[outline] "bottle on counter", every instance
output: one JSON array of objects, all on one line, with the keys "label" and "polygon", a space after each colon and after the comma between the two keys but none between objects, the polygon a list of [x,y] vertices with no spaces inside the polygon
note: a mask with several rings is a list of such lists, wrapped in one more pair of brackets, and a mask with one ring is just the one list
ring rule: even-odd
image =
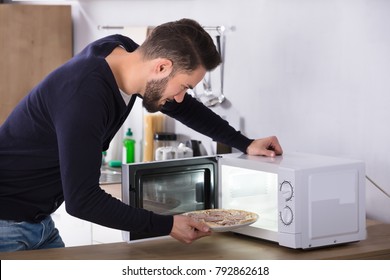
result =
[{"label": "bottle on counter", "polygon": [[103,151],[102,154],[102,161],[101,166],[105,166],[106,165],[106,161],[107,151]]},{"label": "bottle on counter", "polygon": [[123,153],[122,162],[126,164],[127,163],[131,163],[135,162],[135,141],[133,138],[133,134],[131,128],[128,128],[128,129],[125,136],[123,140]]}]

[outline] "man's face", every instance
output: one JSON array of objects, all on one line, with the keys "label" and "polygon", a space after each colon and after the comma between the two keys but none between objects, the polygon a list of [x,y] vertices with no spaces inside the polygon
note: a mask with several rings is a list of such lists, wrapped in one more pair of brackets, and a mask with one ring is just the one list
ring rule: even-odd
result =
[{"label": "man's face", "polygon": [[145,92],[143,98],[143,105],[147,111],[153,113],[161,110],[165,102],[174,100],[179,103],[183,101],[186,91],[195,87],[203,78],[206,72],[204,68],[199,68],[189,74],[187,73],[176,73],[174,76],[170,75],[166,77],[159,80],[152,80],[148,81],[146,87]]}]

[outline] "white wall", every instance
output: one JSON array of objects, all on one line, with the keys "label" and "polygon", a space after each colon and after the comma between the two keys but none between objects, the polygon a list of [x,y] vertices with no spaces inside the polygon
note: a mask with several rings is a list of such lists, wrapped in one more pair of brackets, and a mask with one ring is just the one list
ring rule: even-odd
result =
[{"label": "white wall", "polygon": [[[223,25],[236,28],[227,32],[225,79],[225,94],[228,100],[223,107],[216,108],[217,112],[224,116],[249,137],[278,136],[286,152],[297,151],[358,158],[365,160],[367,174],[390,194],[390,133],[387,122],[390,118],[390,82],[387,78],[390,73],[390,1],[382,0],[268,0],[246,1],[230,0],[204,0],[90,1],[84,0],[74,4],[75,52],[91,41],[101,36],[102,32],[97,29],[97,25],[117,25],[134,26],[157,25],[163,22],[186,17],[194,18],[204,25]],[[390,199],[367,182],[367,215],[390,223]],[[205,138],[177,124],[176,129],[181,133],[188,134],[203,141],[210,150],[211,143]],[[136,115],[131,114],[132,121],[143,122]]]}]

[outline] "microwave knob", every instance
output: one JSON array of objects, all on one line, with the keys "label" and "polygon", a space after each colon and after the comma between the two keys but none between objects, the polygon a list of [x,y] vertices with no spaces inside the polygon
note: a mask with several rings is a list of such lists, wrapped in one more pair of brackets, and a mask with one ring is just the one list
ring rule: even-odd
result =
[{"label": "microwave knob", "polygon": [[282,197],[286,200],[284,201],[288,201],[292,198],[293,194],[293,188],[290,182],[286,181],[283,181],[280,186],[280,190]]},{"label": "microwave knob", "polygon": [[291,208],[287,206],[280,212],[280,218],[283,224],[286,225],[290,225],[292,223],[293,219],[293,212]]}]

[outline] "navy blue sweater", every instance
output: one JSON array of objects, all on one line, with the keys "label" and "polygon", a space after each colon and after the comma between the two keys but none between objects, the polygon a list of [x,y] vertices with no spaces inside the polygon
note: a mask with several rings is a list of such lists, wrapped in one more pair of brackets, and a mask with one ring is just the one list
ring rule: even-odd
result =
[{"label": "navy blue sweater", "polygon": [[[125,204],[103,191],[99,186],[100,169],[102,152],[108,149],[110,142],[127,117],[138,95],[133,94],[130,103],[126,106],[105,57],[118,45],[123,45],[130,53],[139,46],[129,38],[117,34],[93,42],[80,53],[50,74],[21,101],[0,128],[0,219],[37,222],[54,212],[65,199],[67,212],[76,217],[109,227],[131,231],[170,234],[174,217],[157,214],[143,209],[136,209]],[[228,123],[192,97],[187,95],[182,103],[167,103],[163,112],[217,141],[225,143],[244,151],[251,141],[233,128]]]}]

